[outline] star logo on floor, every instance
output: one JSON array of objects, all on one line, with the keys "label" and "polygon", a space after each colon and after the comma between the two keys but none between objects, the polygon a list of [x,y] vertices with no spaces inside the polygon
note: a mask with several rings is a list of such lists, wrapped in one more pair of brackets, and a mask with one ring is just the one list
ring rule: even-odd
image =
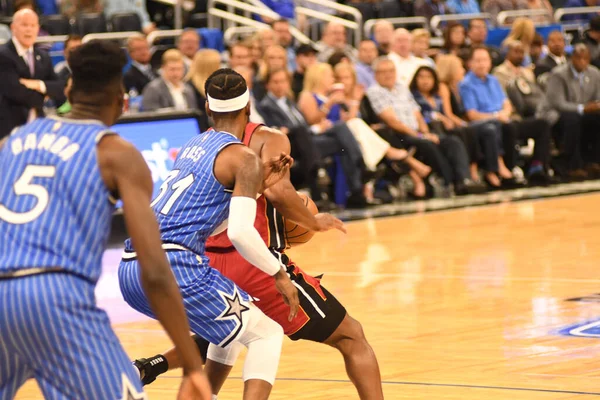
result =
[{"label": "star logo on floor", "polygon": [[134,386],[129,380],[125,374],[122,374],[122,379],[123,393],[121,399],[124,400],[147,400],[146,394],[142,391],[138,392]]},{"label": "star logo on floor", "polygon": [[231,317],[235,317],[238,321],[242,322],[242,316],[243,312],[248,311],[249,307],[244,304],[242,300],[236,287],[234,290],[233,297],[227,294],[219,291],[219,293],[227,306],[227,309],[216,319],[231,319]]}]

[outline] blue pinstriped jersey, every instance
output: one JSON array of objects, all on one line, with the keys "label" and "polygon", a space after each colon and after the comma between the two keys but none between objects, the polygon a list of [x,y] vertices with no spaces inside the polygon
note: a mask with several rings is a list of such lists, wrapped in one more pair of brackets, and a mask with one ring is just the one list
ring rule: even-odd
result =
[{"label": "blue pinstriped jersey", "polygon": [[111,217],[114,207],[109,201],[110,195],[101,176],[97,158],[97,143],[107,131],[107,127],[96,121],[79,121],[57,118],[41,118],[14,131],[0,151],[0,273],[29,268],[47,268],[58,267],[83,277],[93,282],[97,281],[101,271],[101,259],[110,231]]},{"label": "blue pinstriped jersey", "polygon": [[[210,130],[193,138],[181,148],[172,170],[161,187],[159,193],[153,201],[152,206],[158,221],[163,243],[169,243],[181,245],[200,256],[204,256],[206,239],[228,218],[231,193],[214,177],[214,163],[219,153],[228,145],[242,143],[234,135],[224,132]],[[126,251],[134,251],[130,239],[125,242]]]}]

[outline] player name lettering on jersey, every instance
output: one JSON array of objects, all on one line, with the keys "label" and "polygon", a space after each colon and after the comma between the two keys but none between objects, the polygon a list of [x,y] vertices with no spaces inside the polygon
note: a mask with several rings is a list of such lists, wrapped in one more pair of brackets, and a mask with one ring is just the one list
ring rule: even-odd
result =
[{"label": "player name lettering on jersey", "polygon": [[37,133],[30,133],[26,135],[24,140],[20,137],[14,138],[11,143],[11,150],[14,156],[32,150],[40,150],[47,151],[58,156],[62,161],[67,161],[73,157],[80,149],[80,145],[76,143],[72,143],[68,137],[49,133],[35,134]]},{"label": "player name lettering on jersey", "polygon": [[185,148],[180,157],[182,159],[190,159],[196,162],[205,154],[206,154],[206,150],[204,150],[202,146],[192,146],[194,147]]}]

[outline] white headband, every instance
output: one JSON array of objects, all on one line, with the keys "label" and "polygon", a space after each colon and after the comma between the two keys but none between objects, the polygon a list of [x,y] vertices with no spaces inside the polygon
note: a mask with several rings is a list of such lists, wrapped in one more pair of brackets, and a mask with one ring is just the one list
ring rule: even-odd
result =
[{"label": "white headband", "polygon": [[211,111],[221,113],[238,111],[246,107],[250,99],[250,94],[247,88],[246,91],[241,95],[237,97],[231,99],[225,100],[213,99],[207,92],[207,100],[209,104],[209,108]]}]

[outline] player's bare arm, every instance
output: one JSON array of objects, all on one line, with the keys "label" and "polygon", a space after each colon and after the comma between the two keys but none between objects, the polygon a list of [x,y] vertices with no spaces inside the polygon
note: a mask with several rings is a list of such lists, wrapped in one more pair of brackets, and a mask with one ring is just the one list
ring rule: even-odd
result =
[{"label": "player's bare arm", "polygon": [[[343,222],[329,214],[319,214],[315,216],[310,212],[296,191],[290,180],[289,170],[286,175],[278,182],[267,189],[264,193],[267,198],[281,215],[288,220],[293,221],[302,226],[312,231],[321,232],[333,229],[337,229],[345,233],[346,231]],[[268,136],[262,147],[260,155],[264,163],[272,159],[281,153],[288,153],[292,150],[288,137],[282,133],[276,130],[268,128],[261,128],[261,133]]]},{"label": "player's bare arm", "polygon": [[228,230],[229,239],[240,254],[249,262],[266,273],[274,277],[276,286],[290,307],[290,320],[296,316],[299,304],[297,290],[293,285],[286,272],[270,252],[254,226],[254,222],[256,215],[256,197],[263,184],[263,166],[252,150],[242,145],[230,145],[222,151],[216,159],[214,169],[216,178],[226,187],[233,188],[233,196],[231,201]]},{"label": "player's bare arm", "polygon": [[202,361],[197,347],[189,335],[190,330],[179,290],[162,247],[158,226],[153,212],[150,207],[153,185],[149,169],[140,153],[130,144],[114,135],[103,138],[98,147],[98,154],[100,167],[103,178],[110,191],[118,193],[123,203],[125,222],[138,256],[141,267],[141,277],[144,289],[154,312],[174,343],[181,358],[184,371],[187,374],[202,370]]}]

